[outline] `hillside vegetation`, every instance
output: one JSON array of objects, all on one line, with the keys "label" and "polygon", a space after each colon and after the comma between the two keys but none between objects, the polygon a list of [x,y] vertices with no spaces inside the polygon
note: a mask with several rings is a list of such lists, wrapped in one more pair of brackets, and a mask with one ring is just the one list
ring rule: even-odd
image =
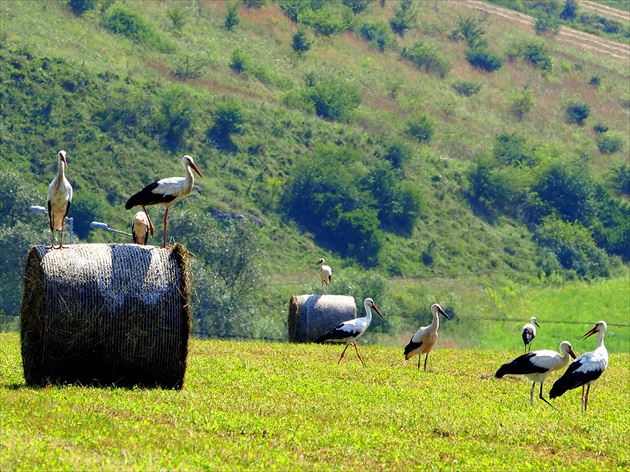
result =
[{"label": "hillside vegetation", "polygon": [[[55,154],[60,148],[68,151],[68,176],[76,192],[71,211],[77,242],[125,241],[123,237],[90,229],[89,222],[99,220],[124,230],[132,215],[124,210],[125,199],[148,183],[163,177],[182,174],[181,155],[192,154],[203,174],[193,195],[172,208],[169,238],[185,243],[194,253],[196,329],[209,334],[282,338],[290,293],[319,291],[315,262],[323,255],[334,268],[333,292],[375,297],[394,314],[376,333],[393,338],[424,320],[432,300],[452,305],[462,319],[473,318],[480,307],[498,319],[513,293],[525,293],[525,288],[624,276],[630,240],[628,143],[629,128],[628,61],[519,28],[469,8],[468,2],[348,1],[170,1],[145,3],[127,0],[15,2],[0,4],[0,168],[2,183],[0,309],[12,317],[19,312],[21,268],[28,245],[50,242],[45,216],[26,210],[30,204],[44,205],[46,189],[56,170]],[[627,299],[620,299],[614,318],[628,314]],[[162,209],[150,210],[159,222]]]}]

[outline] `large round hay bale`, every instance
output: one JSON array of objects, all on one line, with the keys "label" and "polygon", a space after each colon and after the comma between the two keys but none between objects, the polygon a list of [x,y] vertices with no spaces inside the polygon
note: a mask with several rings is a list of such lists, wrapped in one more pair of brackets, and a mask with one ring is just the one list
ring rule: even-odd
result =
[{"label": "large round hay bale", "polygon": [[351,319],[356,318],[357,312],[355,301],[352,296],[334,295],[293,295],[290,300],[288,320],[289,342],[309,342],[313,341],[342,322]]},{"label": "large round hay bale", "polygon": [[25,380],[28,385],[42,386],[48,383],[158,387],[179,389],[183,387],[191,325],[188,253],[180,243],[171,249],[127,244],[78,244],[59,250],[51,250],[43,246],[33,246],[28,253],[24,279],[24,292],[21,310],[21,346]]}]

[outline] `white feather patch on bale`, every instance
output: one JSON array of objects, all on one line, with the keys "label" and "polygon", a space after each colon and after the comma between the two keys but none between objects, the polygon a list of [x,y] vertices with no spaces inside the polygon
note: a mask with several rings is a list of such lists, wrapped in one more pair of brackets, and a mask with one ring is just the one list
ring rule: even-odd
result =
[{"label": "white feather patch on bale", "polygon": [[43,246],[34,246],[29,250],[25,269],[24,292],[21,310],[21,342],[24,374],[27,385],[43,386],[49,383],[158,387],[179,389],[183,387],[191,325],[188,265],[189,256],[185,247],[177,243],[172,249],[126,244],[80,244],[68,246],[61,250],[51,250]]},{"label": "white feather patch on bale", "polygon": [[289,342],[312,342],[320,336],[344,321],[356,318],[357,312],[355,301],[352,296],[334,295],[293,295],[290,300],[288,322]]}]

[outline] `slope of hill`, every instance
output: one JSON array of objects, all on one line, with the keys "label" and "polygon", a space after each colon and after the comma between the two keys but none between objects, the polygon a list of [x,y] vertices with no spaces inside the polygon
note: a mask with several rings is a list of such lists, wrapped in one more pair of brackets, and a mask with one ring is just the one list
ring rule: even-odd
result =
[{"label": "slope of hill", "polygon": [[[194,196],[180,203],[172,212],[244,214],[265,223],[256,236],[265,256],[260,265],[272,285],[265,301],[279,317],[292,290],[311,290],[315,261],[323,254],[350,277],[371,266],[381,275],[418,279],[436,277],[481,277],[530,282],[541,276],[580,277],[578,266],[563,267],[540,242],[543,237],[571,234],[591,253],[599,275],[607,275],[620,266],[620,249],[601,249],[613,239],[604,221],[595,237],[573,234],[572,220],[533,236],[543,222],[530,220],[531,212],[553,213],[559,210],[530,200],[531,190],[550,169],[590,169],[589,178],[578,182],[611,194],[603,201],[614,209],[623,196],[613,182],[628,155],[628,60],[583,45],[534,36],[530,29],[471,11],[471,2],[414,2],[409,28],[401,35],[387,34],[384,50],[364,39],[371,30],[395,18],[405,2],[372,2],[352,19],[352,27],[336,34],[321,34],[322,26],[347,16],[340,1],[324,17],[302,16],[302,24],[313,43],[311,49],[299,55],[291,47],[298,26],[285,14],[291,1],[261,2],[262,8],[237,7],[238,24],[228,31],[224,25],[230,9],[224,2],[157,2],[145,9],[136,1],[101,2],[77,16],[65,2],[3,2],[0,12],[1,93],[0,170],[14,170],[32,189],[29,203],[43,204],[46,187],[53,175],[56,150],[68,150],[69,177],[75,187],[74,215],[78,236],[87,241],[108,241],[112,235],[90,231],[89,220],[101,219],[118,228],[126,227],[130,216],[122,208],[126,197],[154,179],[182,173],[178,159],[186,152],[194,156],[204,175]],[[325,219],[288,211],[297,176],[311,173],[347,187],[347,193],[321,192],[337,198],[337,213],[307,200]],[[503,67],[493,73],[473,66],[465,59],[467,43],[450,36],[469,16],[484,33],[489,49],[505,58]],[[488,158],[496,159],[501,143],[533,164],[490,164],[488,180],[476,189],[470,175]],[[356,91],[360,104],[339,116],[334,108],[318,109],[316,92],[336,91],[343,100]],[[524,43],[550,55],[554,68],[543,71],[518,51]],[[591,113],[585,126],[567,121],[567,106],[586,103]],[[602,152],[595,125],[615,139],[622,151]],[[445,66],[444,75],[412,60],[419,50]],[[40,215],[26,214],[17,218],[34,226],[42,224]],[[339,168],[329,165],[327,154],[348,162]],[[429,140],[412,130],[429,126]],[[47,242],[48,234],[42,229],[38,242]],[[457,92],[468,87],[477,90],[470,95]],[[321,228],[335,228],[331,237]],[[354,236],[366,239],[354,246]]]}]

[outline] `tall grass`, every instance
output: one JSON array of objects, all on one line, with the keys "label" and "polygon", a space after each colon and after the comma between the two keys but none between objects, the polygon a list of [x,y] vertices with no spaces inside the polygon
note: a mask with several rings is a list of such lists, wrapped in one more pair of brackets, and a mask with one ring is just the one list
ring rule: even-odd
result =
[{"label": "tall grass", "polygon": [[[341,365],[335,364],[342,346],[192,340],[186,382],[182,391],[54,386],[38,389],[25,387],[21,373],[18,335],[3,333],[0,338],[0,462],[3,470],[315,470],[568,470],[603,470],[626,469],[630,464],[630,438],[627,434],[630,423],[628,379],[630,362],[628,355],[612,354],[608,369],[592,390],[587,414],[580,415],[580,391],[571,391],[554,401],[557,411],[539,401],[529,406],[529,382],[492,378],[501,363],[509,360],[517,353],[501,351],[458,351],[438,349],[429,357],[429,372],[418,371],[414,362],[404,362],[401,349],[360,345],[367,367],[363,367],[350,350]],[[547,383],[545,395],[555,378],[555,374]]]}]

